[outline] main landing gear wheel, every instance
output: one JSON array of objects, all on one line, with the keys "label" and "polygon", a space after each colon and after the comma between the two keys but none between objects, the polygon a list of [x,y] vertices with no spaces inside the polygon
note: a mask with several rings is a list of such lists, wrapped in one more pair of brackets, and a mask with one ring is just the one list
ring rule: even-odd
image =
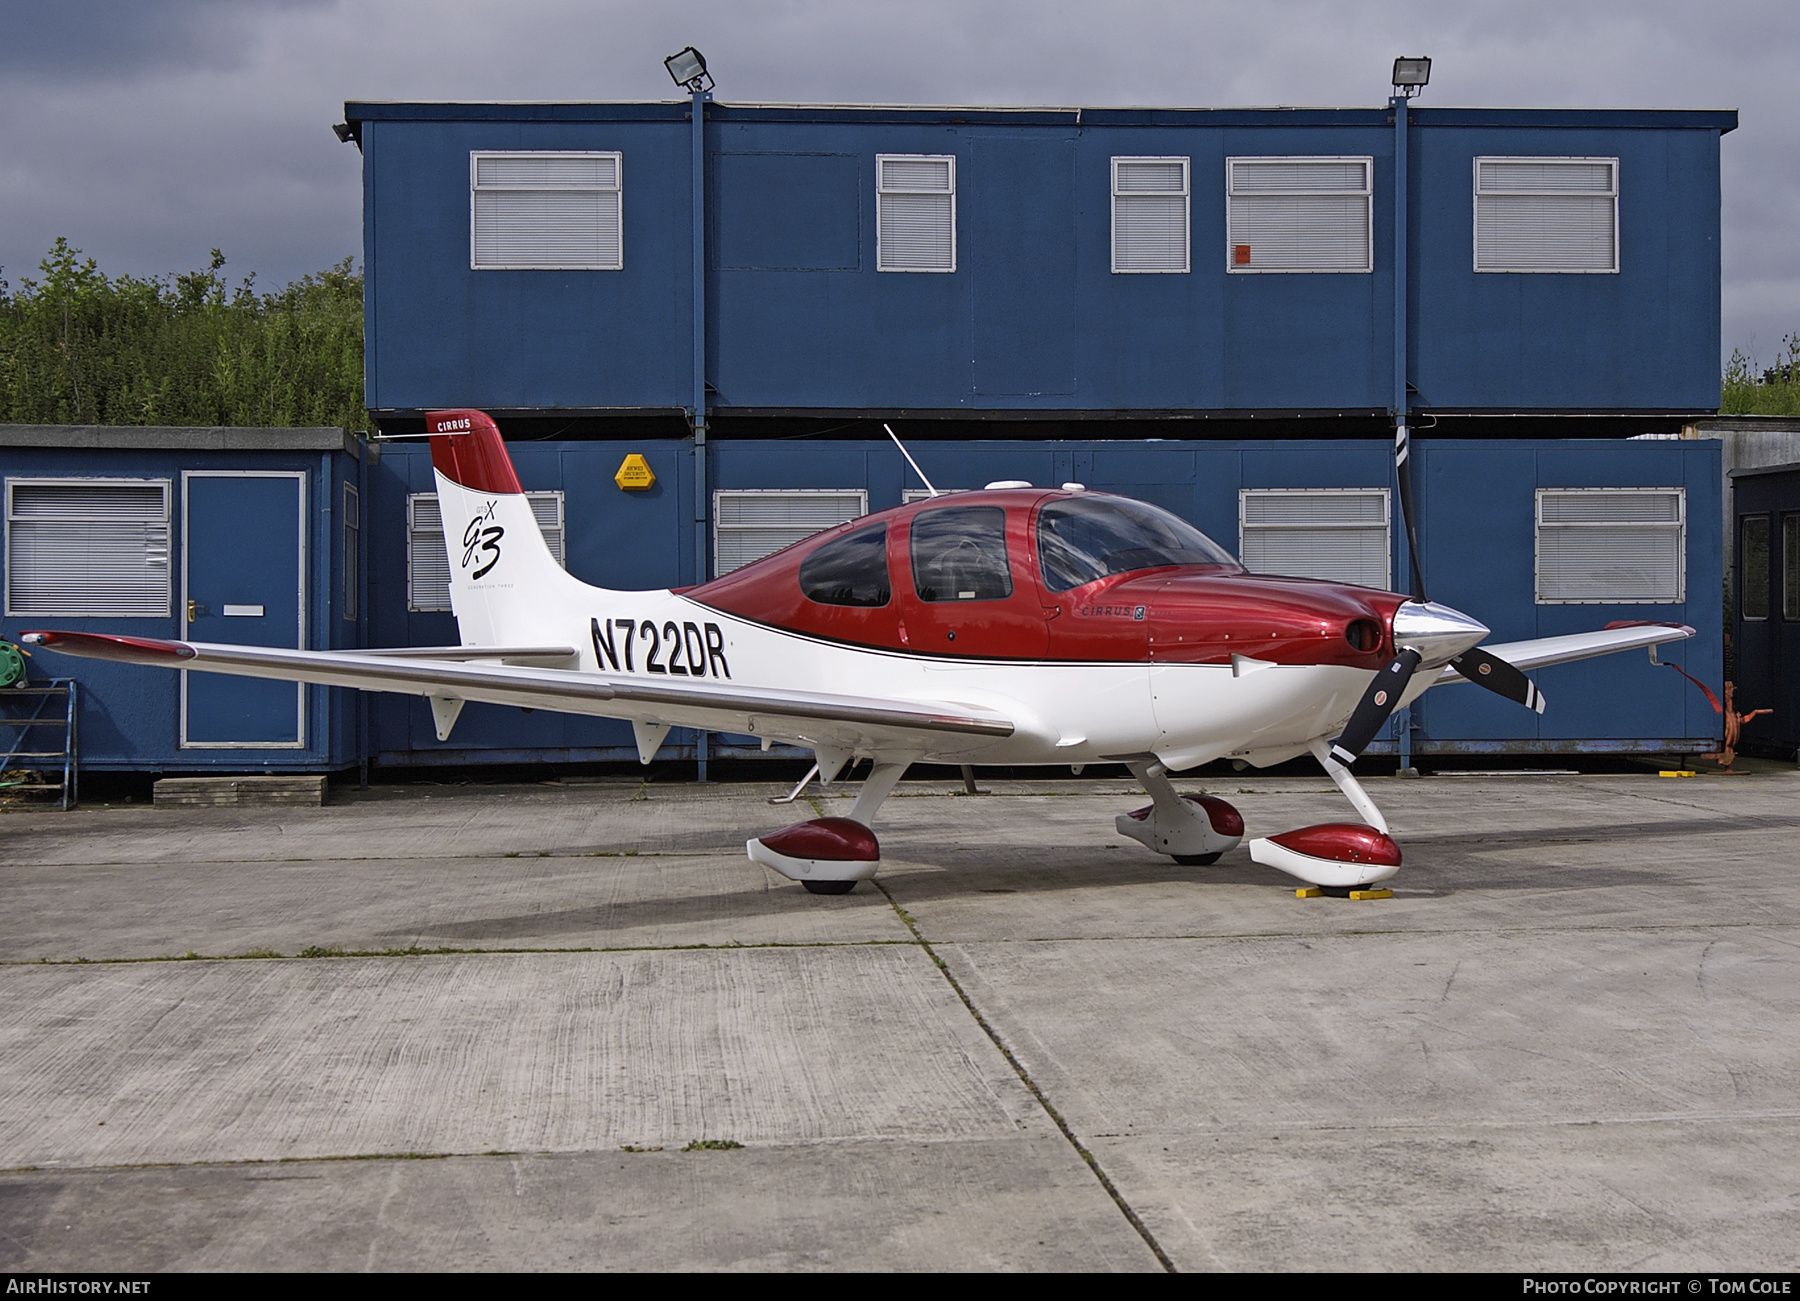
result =
[{"label": "main landing gear wheel", "polygon": [[1175,863],[1185,866],[1206,866],[1217,862],[1222,856],[1223,851],[1204,854],[1175,854],[1171,855]]},{"label": "main landing gear wheel", "polygon": [[804,886],[808,892],[820,895],[842,895],[853,891],[857,881],[874,876],[880,866],[879,843],[867,826],[849,818],[820,818],[791,826],[746,842],[749,858]]}]

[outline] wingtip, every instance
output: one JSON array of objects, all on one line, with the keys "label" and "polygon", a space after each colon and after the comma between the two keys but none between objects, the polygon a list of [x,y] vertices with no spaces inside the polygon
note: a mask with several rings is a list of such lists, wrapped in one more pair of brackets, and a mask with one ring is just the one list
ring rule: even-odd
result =
[{"label": "wingtip", "polygon": [[20,640],[44,649],[77,656],[144,664],[163,663],[194,658],[197,653],[191,645],[182,642],[151,638],[50,630],[36,630],[23,633]]}]

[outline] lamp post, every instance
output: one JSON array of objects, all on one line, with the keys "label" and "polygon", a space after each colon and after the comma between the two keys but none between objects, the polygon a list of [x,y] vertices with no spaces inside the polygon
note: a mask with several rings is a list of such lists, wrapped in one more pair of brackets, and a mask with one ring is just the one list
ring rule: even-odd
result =
[{"label": "lamp post", "polygon": [[[1408,359],[1408,103],[1429,81],[1431,59],[1400,57],[1394,61],[1391,81],[1394,92],[1389,101],[1395,125],[1394,201],[1393,414],[1395,425],[1396,486],[1402,495],[1402,519],[1406,545],[1398,547],[1401,590],[1414,590],[1412,502],[1406,500],[1407,479],[1398,474],[1410,455],[1408,423],[1409,405],[1407,387]],[[1413,775],[1411,707],[1397,710],[1400,772]]]},{"label": "lamp post", "polygon": [[[705,103],[714,84],[702,54],[691,45],[663,60],[672,79],[691,94],[691,186],[692,318],[692,395],[691,418],[694,464],[694,495],[693,506],[695,581],[701,584],[707,580],[708,484],[707,462],[705,257],[704,184],[704,135]],[[702,783],[708,779],[708,734],[703,730],[696,733],[697,776]]]}]

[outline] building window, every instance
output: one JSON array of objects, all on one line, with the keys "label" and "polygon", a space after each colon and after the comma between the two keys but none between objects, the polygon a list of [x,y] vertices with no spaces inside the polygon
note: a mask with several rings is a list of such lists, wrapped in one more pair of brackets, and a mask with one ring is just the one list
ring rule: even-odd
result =
[{"label": "building window", "polygon": [[166,480],[6,480],[6,614],[13,616],[110,617],[170,617],[172,601],[170,553],[170,482]]},{"label": "building window", "polygon": [[1642,604],[1681,603],[1684,599],[1685,561],[1685,490],[1678,488],[1603,488],[1599,489],[1538,489],[1536,520],[1536,601],[1540,604]]},{"label": "building window", "polygon": [[617,153],[574,153],[471,153],[471,267],[477,269],[622,270],[621,154]]},{"label": "building window", "polygon": [[847,489],[807,490],[722,490],[714,492],[714,576],[721,576],[821,532],[867,513],[867,491]]},{"label": "building window", "polygon": [[1525,273],[1616,273],[1619,268],[1618,235],[1619,160],[1615,158],[1519,158],[1477,157],[1474,161],[1474,269],[1478,272]]},{"label": "building window", "polygon": [[[421,493],[408,496],[408,610],[417,612],[452,611],[449,562],[436,493]],[[564,534],[563,493],[559,491],[526,492],[525,496],[555,563],[566,568]]]},{"label": "building window", "polygon": [[1770,549],[1770,518],[1766,515],[1740,516],[1738,613],[1745,621],[1764,621],[1769,617],[1771,556]]},{"label": "building window", "polygon": [[1372,272],[1372,157],[1236,157],[1227,159],[1227,271],[1233,273],[1282,272]]},{"label": "building window", "polygon": [[1241,563],[1252,572],[1320,579],[1387,590],[1391,586],[1390,501],[1388,489],[1244,489],[1240,491]]},{"label": "building window", "polygon": [[358,604],[360,580],[360,501],[357,488],[346,482],[343,486],[343,558],[342,562],[343,590],[341,606],[342,618],[349,621],[358,619]]},{"label": "building window", "polygon": [[956,268],[955,227],[955,158],[951,156],[912,155],[877,155],[877,270],[897,272],[954,272]]},{"label": "building window", "polygon": [[1783,619],[1788,620],[1800,620],[1800,515],[1783,515]]},{"label": "building window", "polygon": [[1116,157],[1112,159],[1112,272],[1116,274],[1143,273],[1189,273],[1190,161],[1187,157]]}]

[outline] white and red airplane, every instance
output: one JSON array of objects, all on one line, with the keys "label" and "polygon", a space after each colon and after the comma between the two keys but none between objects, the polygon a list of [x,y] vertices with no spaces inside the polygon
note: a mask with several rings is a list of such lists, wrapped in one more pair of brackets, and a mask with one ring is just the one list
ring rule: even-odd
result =
[{"label": "white and red airplane", "polygon": [[[1337,894],[1392,877],[1402,859],[1385,821],[1349,768],[1393,711],[1437,684],[1470,680],[1542,713],[1544,698],[1520,671],[1693,636],[1685,625],[1640,624],[1477,649],[1489,630],[1466,615],[1423,598],[1322,581],[1252,575],[1200,531],[1163,509],[1069,484],[1054,490],[1011,483],[915,503],[849,521],[706,584],[681,590],[621,591],[590,586],[563,571],[545,545],[494,422],[477,410],[436,411],[427,418],[461,646],[357,651],[305,651],[55,631],[25,633],[24,641],[65,653],[167,667],[422,695],[429,700],[443,739],[467,700],[629,720],[646,765],[674,725],[810,747],[826,784],[862,757],[874,762],[847,817],[818,818],[748,840],[749,857],[821,894],[847,893],[881,866],[874,814],[914,762],[1010,765],[1125,764],[1153,802],[1117,818],[1117,830],[1182,863],[1210,863],[1240,842],[1244,819],[1222,799],[1177,793],[1168,775],[1225,757],[1264,767],[1312,752],[1364,821],[1307,827],[1251,841],[1251,858]],[[1410,547],[1412,515],[1403,430],[1397,458]]]}]

